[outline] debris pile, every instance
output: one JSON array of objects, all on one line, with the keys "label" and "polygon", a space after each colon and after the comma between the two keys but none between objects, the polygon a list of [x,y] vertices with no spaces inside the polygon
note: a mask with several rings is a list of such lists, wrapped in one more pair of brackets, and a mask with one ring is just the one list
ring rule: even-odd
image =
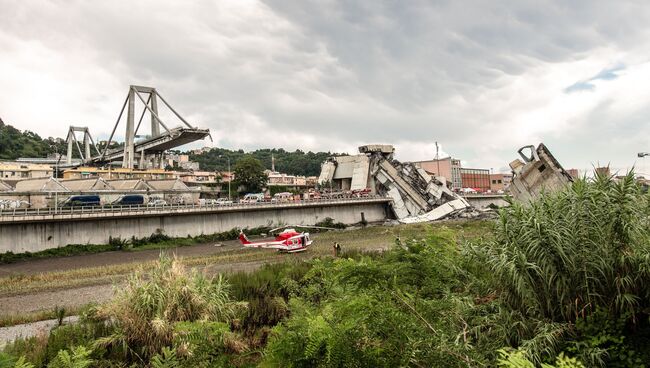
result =
[{"label": "debris pile", "polygon": [[[516,200],[524,202],[529,201],[537,197],[544,191],[548,192],[560,189],[574,180],[563,168],[543,143],[540,143],[536,150],[533,145],[524,146],[517,151],[523,160],[517,159],[513,161],[509,165],[513,173],[513,178],[509,189],[512,196]],[[523,152],[530,151],[527,155]]]},{"label": "debris pile", "polygon": [[391,207],[398,220],[403,223],[412,223],[437,220],[452,216],[460,216],[463,212],[465,217],[472,217],[475,212],[466,200],[450,190],[444,177],[434,177],[421,168],[412,163],[401,163],[393,158],[394,148],[390,145],[367,145],[359,147],[360,155],[332,157],[323,164],[319,182],[322,186],[327,183],[343,190],[358,190],[369,188],[373,194],[384,195],[392,199]]}]

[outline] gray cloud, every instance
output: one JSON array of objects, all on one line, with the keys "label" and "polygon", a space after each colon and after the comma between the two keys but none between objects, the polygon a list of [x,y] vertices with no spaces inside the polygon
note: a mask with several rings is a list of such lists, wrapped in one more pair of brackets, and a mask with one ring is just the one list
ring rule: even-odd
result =
[{"label": "gray cloud", "polygon": [[[384,1],[362,2],[330,1],[205,1],[178,3],[161,1],[92,3],[83,1],[19,2],[0,0],[0,6],[7,11],[0,34],[0,82],[7,88],[0,96],[0,115],[7,122],[48,135],[65,135],[66,125],[77,120],[89,125],[96,135],[108,136],[129,84],[153,85],[190,121],[211,128],[217,145],[247,149],[280,146],[290,149],[350,151],[363,142],[398,143],[409,159],[427,159],[432,142],[441,141],[446,151],[477,166],[501,168],[514,157],[517,147],[538,140],[554,141],[570,166],[587,166],[595,153],[581,137],[616,133],[620,140],[637,138],[628,126],[643,124],[639,105],[615,114],[604,100],[617,97],[592,95],[593,101],[576,100],[581,94],[564,93],[592,88],[595,82],[623,83],[615,63],[626,63],[626,73],[633,73],[648,61],[648,23],[650,12],[642,2],[579,1],[568,3],[560,1],[491,1]],[[618,141],[610,140],[605,151],[616,165],[628,165],[628,155],[617,148]],[[52,99],[37,111],[26,111],[30,91],[40,90],[35,96]],[[566,138],[561,133],[576,124],[583,130]],[[534,124],[536,118],[549,124]],[[649,142],[633,141],[640,146]]]}]

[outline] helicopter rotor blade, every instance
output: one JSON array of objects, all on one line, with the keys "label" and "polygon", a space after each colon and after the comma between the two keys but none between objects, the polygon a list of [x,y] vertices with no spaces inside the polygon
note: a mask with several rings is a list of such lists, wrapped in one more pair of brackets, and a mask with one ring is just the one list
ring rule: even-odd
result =
[{"label": "helicopter rotor blade", "polygon": [[274,229],[269,230],[270,234],[276,231],[281,229],[292,228],[298,228],[317,229],[333,230],[337,230],[336,228],[328,227],[317,226],[305,225],[285,225],[287,226],[278,227]]}]

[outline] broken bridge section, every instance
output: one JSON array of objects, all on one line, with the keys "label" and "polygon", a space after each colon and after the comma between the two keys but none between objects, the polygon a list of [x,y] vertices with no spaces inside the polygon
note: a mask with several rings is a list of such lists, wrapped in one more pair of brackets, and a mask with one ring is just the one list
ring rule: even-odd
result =
[{"label": "broken bridge section", "polygon": [[468,211],[473,211],[472,207],[466,200],[450,190],[447,186],[447,178],[432,176],[421,168],[412,163],[402,163],[394,159],[394,147],[390,145],[366,145],[359,147],[360,155],[332,157],[323,163],[319,183],[324,188],[330,187],[339,190],[355,192],[370,189],[371,194],[379,194],[392,199],[391,208],[399,221],[405,223],[431,221]]},{"label": "broken bridge section", "polygon": [[[209,130],[196,127],[187,122],[160,94],[155,88],[131,85],[110,136],[102,150],[97,149],[97,154],[91,157],[88,139],[92,140],[87,128],[71,127],[68,137],[68,158],[66,166],[70,167],[79,166],[72,163],[73,141],[78,147],[82,160],[81,164],[89,164],[95,166],[101,166],[114,162],[121,162],[123,168],[164,168],[163,152],[210,136]],[[111,149],[110,145],[122,120],[126,120],[125,127],[124,144]],[[159,101],[161,107],[166,108],[182,125],[173,128],[169,121],[165,122],[161,118],[159,108]],[[82,154],[74,133],[79,131],[84,132],[84,151]],[[150,125],[149,134],[138,134],[146,115],[150,122],[143,125]],[[136,107],[142,106],[142,110],[136,122]],[[121,118],[126,114],[126,119]]]},{"label": "broken bridge section", "polygon": [[544,192],[551,192],[561,189],[573,181],[573,179],[564,169],[545,145],[541,142],[537,148],[532,145],[524,146],[517,151],[522,159],[516,159],[509,164],[513,174],[513,178],[509,188],[512,197],[518,201],[527,202],[536,198]]}]

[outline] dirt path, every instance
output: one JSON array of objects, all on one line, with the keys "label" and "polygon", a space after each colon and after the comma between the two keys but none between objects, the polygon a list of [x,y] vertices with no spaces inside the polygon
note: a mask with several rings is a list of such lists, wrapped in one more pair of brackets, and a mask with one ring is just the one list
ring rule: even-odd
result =
[{"label": "dirt path", "polygon": [[[158,259],[161,249],[149,249],[151,250],[133,251],[115,251],[92,254],[49,258],[22,261],[14,263],[0,265],[0,278],[15,275],[28,275],[40,273],[70,270],[79,268],[105,266],[127,263],[144,262]],[[199,244],[190,246],[162,249],[169,254],[175,254],[180,257],[190,257],[210,255],[226,251],[237,251],[240,247],[237,241],[226,241],[218,243]]]},{"label": "dirt path", "polygon": [[37,293],[5,297],[0,297],[0,310],[5,314],[12,314],[36,312],[37,311],[54,309],[56,307],[76,307],[91,303],[100,303],[109,300],[113,294],[113,285],[110,284],[106,285],[101,285],[62,290],[41,292]]},{"label": "dirt path", "polygon": [[[58,322],[56,319],[47,320],[24,324],[0,328],[0,350],[8,343],[20,337],[28,337],[49,333],[50,330],[57,325]],[[77,316],[71,316],[63,319],[64,324],[74,323],[79,320]]]},{"label": "dirt path", "polygon": [[[21,314],[53,309],[57,307],[78,307],[91,303],[104,303],[113,296],[113,283],[108,279],[99,281],[102,284],[58,290],[51,290],[0,297],[0,315]],[[138,251],[119,251],[94,254],[24,261],[0,266],[0,283],[4,277],[15,275],[31,275],[52,272],[94,267],[144,262],[158,259],[160,253],[159,249]],[[241,247],[237,241],[226,241],[221,243],[201,244],[190,246],[164,249],[165,251],[184,258],[208,256],[225,252],[245,252],[250,250]],[[283,259],[271,258],[267,260],[243,261],[232,263],[217,263],[202,267],[205,273],[210,274],[255,270],[265,263],[281,261]],[[385,249],[393,242],[392,238],[383,238],[375,235],[368,238],[364,236],[356,238],[349,238],[350,242],[363,249],[368,249],[380,250]],[[334,233],[312,234],[313,239],[323,236],[322,241],[312,247],[330,247],[329,242],[332,236],[348,239],[351,233]],[[306,252],[291,255],[291,258],[307,259],[320,255],[316,252]]]},{"label": "dirt path", "polygon": [[[52,291],[46,291],[21,295],[0,297],[0,310],[4,315],[28,313],[46,310],[51,310],[57,307],[79,307],[91,303],[103,303],[113,298],[114,288],[113,284],[98,285]],[[217,264],[204,267],[203,271],[210,276],[219,273],[224,273],[244,271],[252,271],[262,266],[267,261],[257,261],[253,262],[245,262],[229,264]]]}]

